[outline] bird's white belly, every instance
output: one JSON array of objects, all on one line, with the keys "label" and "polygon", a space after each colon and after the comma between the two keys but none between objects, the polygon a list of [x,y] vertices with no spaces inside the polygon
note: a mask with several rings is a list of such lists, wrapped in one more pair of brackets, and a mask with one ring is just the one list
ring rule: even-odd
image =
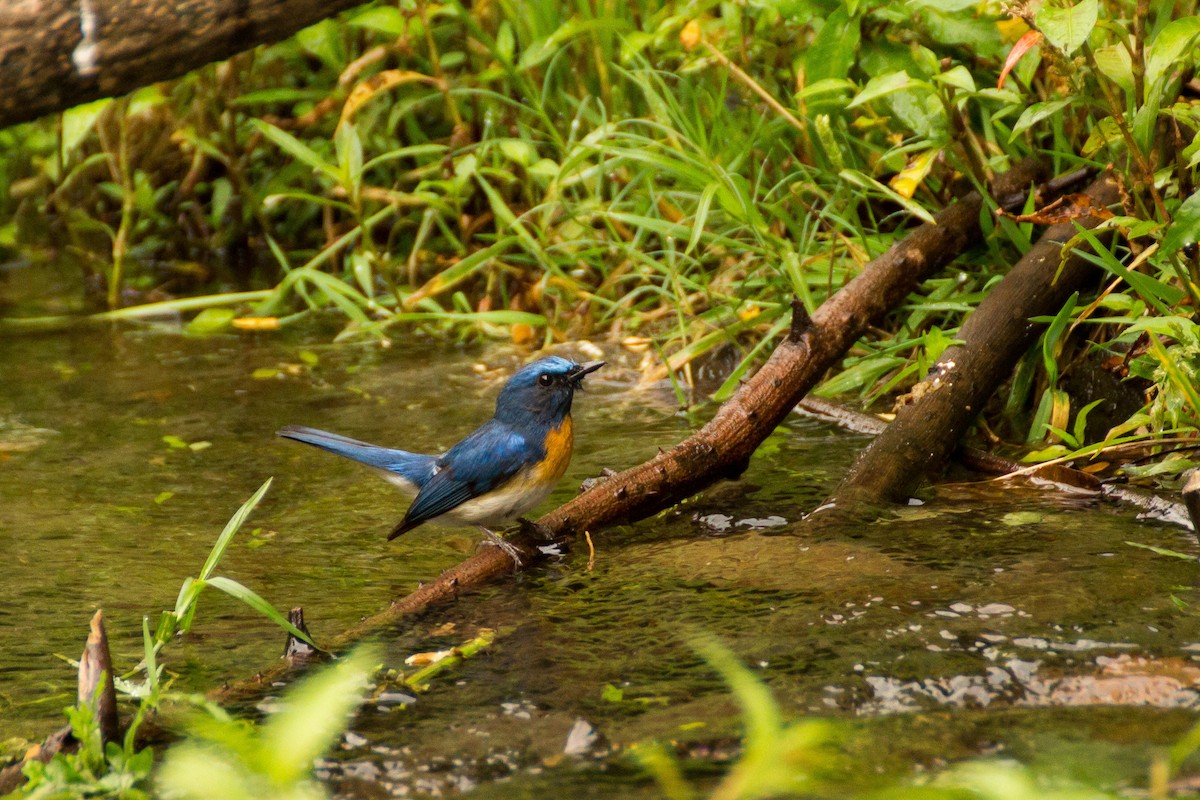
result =
[{"label": "bird's white belly", "polygon": [[512,480],[504,486],[492,492],[465,502],[448,512],[436,518],[434,522],[490,526],[500,526],[511,522],[530,511],[542,502],[554,488],[552,484],[536,483],[523,475]]},{"label": "bird's white belly", "polygon": [[374,471],[389,483],[398,488],[401,492],[410,497],[415,497],[419,490],[416,485],[402,476],[389,470],[381,468],[373,468]]}]

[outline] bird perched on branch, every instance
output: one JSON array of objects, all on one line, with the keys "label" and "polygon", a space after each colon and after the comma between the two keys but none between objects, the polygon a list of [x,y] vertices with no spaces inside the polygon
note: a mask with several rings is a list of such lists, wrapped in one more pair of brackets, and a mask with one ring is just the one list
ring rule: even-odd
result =
[{"label": "bird perched on branch", "polygon": [[424,523],[434,521],[476,525],[519,563],[515,550],[489,529],[517,520],[547,497],[567,469],[573,450],[573,427],[570,413],[574,392],[582,388],[583,377],[605,365],[601,360],[580,364],[554,355],[534,362],[515,372],[500,392],[493,417],[442,455],[428,455],[377,446],[329,432],[298,426],[287,426],[276,432],[280,436],[309,444],[369,466],[415,500],[388,537],[389,541]]}]

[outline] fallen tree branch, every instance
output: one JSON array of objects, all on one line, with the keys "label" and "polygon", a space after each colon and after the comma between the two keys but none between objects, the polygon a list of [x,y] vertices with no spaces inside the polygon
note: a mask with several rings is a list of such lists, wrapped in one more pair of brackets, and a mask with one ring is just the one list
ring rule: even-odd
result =
[{"label": "fallen tree branch", "polygon": [[[1090,214],[1081,218],[1047,227],[1041,238],[988,294],[963,325],[956,337],[964,343],[948,347],[926,378],[914,389],[911,401],[899,409],[896,418],[860,456],[830,502],[821,508],[842,510],[883,502],[895,502],[905,500],[930,471],[942,468],[968,426],[1046,326],[1031,322],[1031,318],[1056,314],[1072,293],[1086,286],[1098,270],[1075,250],[1064,259],[1061,248],[1076,235],[1076,225],[1090,229],[1101,223],[1100,215]],[[1092,183],[1085,192],[1092,208],[1104,209],[1119,200],[1118,185],[1107,173]]]},{"label": "fallen tree branch", "polygon": [[282,40],[305,27],[358,4],[363,0],[125,0],[116,3],[99,0],[0,0],[0,114],[0,129],[102,97],[122,95],[140,87],[179,76],[188,71],[263,44]]},{"label": "fallen tree branch", "polygon": [[[1032,465],[1024,464],[996,454],[969,447],[961,447],[957,454],[962,464],[971,470],[1001,479],[1011,477],[1037,481],[1071,492],[1092,492],[1115,505],[1132,506],[1142,509],[1142,516],[1159,520],[1194,531],[1200,531],[1200,511],[1193,511],[1193,506],[1200,508],[1200,470],[1193,471],[1183,491],[1183,504],[1142,489],[1100,480],[1089,473],[1061,464]],[[878,436],[889,424],[878,417],[860,412],[840,404],[810,396],[799,403],[796,409],[799,413],[834,424],[856,433]]]}]

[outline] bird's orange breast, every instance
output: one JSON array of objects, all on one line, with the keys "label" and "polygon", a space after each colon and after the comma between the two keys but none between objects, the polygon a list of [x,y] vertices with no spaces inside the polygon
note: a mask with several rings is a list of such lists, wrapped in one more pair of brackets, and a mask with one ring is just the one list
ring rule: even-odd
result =
[{"label": "bird's orange breast", "polygon": [[550,430],[546,436],[544,444],[546,456],[536,469],[537,478],[539,482],[556,482],[563,476],[569,464],[573,449],[573,428],[571,416],[567,415],[557,429]]}]

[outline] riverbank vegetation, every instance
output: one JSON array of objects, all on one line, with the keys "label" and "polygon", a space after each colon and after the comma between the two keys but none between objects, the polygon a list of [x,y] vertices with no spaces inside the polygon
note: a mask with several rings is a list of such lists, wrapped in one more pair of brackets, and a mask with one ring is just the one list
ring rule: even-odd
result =
[{"label": "riverbank vegetation", "polygon": [[[1058,313],[1036,352],[1027,353],[989,418],[992,428],[1048,457],[1071,454],[1104,439],[1127,446],[1143,432],[1169,437],[1195,427],[1195,385],[1196,199],[1195,10],[1185,1],[1146,12],[1132,2],[1029,9],[933,0],[899,8],[886,4],[763,3],[689,6],[619,3],[595,7],[407,3],[369,6],[314,26],[294,38],[113,101],[101,101],[0,133],[0,242],[9,256],[70,265],[70,310],[131,319],[179,309],[194,331],[277,328],[319,311],[343,315],[342,337],[385,337],[399,325],[508,338],[532,346],[581,337],[613,337],[658,356],[650,374],[688,381],[707,358],[733,362],[715,396],[722,399],[783,332],[790,297],[798,297],[809,313],[867,262],[964,191],[1028,155],[1043,157],[1054,172],[1114,166],[1124,202],[1100,227],[1121,232],[1110,245],[1096,240],[1097,281]],[[935,275],[858,345],[821,391],[881,402],[916,382],[952,340],[959,323],[1036,236],[1035,224],[1079,216],[1068,204],[1054,212],[986,218],[985,245],[947,274]],[[1176,473],[1191,461],[1184,458],[1134,465],[1140,471]],[[13,311],[10,325],[55,324]]]}]

